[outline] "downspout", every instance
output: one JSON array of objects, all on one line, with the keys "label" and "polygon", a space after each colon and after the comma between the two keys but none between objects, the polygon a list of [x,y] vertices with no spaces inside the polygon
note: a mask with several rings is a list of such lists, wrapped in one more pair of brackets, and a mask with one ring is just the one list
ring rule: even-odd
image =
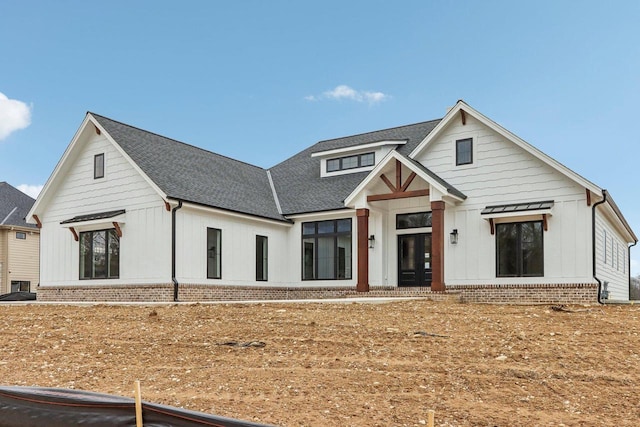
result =
[{"label": "downspout", "polygon": [[601,204],[605,203],[607,198],[607,190],[603,189],[602,192],[603,199],[600,201],[593,204],[592,209],[592,272],[593,278],[597,281],[598,285],[597,292],[597,302],[600,304],[604,304],[601,300],[601,292],[602,282],[597,278],[596,273],[596,207]]},{"label": "downspout", "polygon": [[629,293],[629,298],[630,300],[632,286],[631,273],[631,248],[637,245],[638,241],[636,239],[635,242],[632,244],[628,246],[628,258],[627,256],[628,262],[628,273]]},{"label": "downspout", "polygon": [[176,278],[176,211],[182,208],[182,200],[178,200],[178,205],[172,209],[172,253],[171,257],[172,271],[172,280],[174,287],[174,302],[178,302],[178,296],[179,284]]}]

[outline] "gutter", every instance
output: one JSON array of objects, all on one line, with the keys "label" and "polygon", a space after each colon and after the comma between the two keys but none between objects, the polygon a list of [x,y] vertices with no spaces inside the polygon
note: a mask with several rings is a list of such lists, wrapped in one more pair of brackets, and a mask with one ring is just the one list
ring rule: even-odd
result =
[{"label": "gutter", "polygon": [[629,300],[631,296],[632,281],[631,280],[631,248],[637,245],[638,241],[639,240],[634,240],[636,241],[632,244],[628,246],[628,254],[627,258],[628,262],[628,273],[629,293]]},{"label": "gutter", "polygon": [[176,278],[176,211],[182,208],[183,201],[178,199],[178,205],[172,209],[172,251],[171,255],[172,275],[172,280],[174,287],[174,302],[178,302],[178,296],[179,284]]},{"label": "gutter", "polygon": [[607,200],[607,190],[603,189],[602,194],[603,199],[600,201],[593,204],[592,209],[592,272],[593,278],[597,281],[598,285],[597,292],[597,303],[604,305],[601,299],[601,291],[602,283],[596,275],[596,207],[601,204],[605,203]]}]

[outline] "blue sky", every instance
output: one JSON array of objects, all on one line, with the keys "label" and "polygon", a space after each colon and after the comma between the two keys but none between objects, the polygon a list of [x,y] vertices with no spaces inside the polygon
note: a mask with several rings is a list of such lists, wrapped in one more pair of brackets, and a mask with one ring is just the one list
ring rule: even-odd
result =
[{"label": "blue sky", "polygon": [[[45,183],[88,110],[136,126],[263,167],[272,166],[317,141],[443,117],[447,108],[460,99],[611,193],[636,232],[640,235],[640,200],[637,196],[637,164],[640,158],[636,104],[640,96],[640,2],[634,1],[402,1],[108,1],[0,1],[0,180],[16,186],[40,186]],[[640,274],[640,250],[633,249],[633,274]]]}]

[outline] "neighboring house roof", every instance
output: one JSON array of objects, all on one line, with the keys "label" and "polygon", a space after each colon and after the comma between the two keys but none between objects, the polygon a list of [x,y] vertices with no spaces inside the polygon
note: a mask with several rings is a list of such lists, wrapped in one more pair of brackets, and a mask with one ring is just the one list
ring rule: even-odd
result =
[{"label": "neighboring house roof", "polygon": [[35,201],[35,200],[14,187],[5,182],[0,182],[0,226],[15,226],[35,228],[35,225],[29,224],[25,221],[25,218]]},{"label": "neighboring house roof", "polygon": [[321,178],[320,167],[321,162],[319,158],[310,156],[312,153],[357,146],[382,141],[395,141],[406,140],[407,142],[397,148],[398,152],[406,156],[433,130],[440,120],[429,121],[330,140],[321,141],[270,169],[271,175],[276,189],[283,214],[288,215],[339,209],[345,209],[344,201],[370,172],[362,172]]},{"label": "neighboring house roof", "polygon": [[124,124],[93,113],[89,113],[150,179],[170,198],[247,214],[278,220],[286,220],[278,211],[269,182],[266,170],[190,145]]}]

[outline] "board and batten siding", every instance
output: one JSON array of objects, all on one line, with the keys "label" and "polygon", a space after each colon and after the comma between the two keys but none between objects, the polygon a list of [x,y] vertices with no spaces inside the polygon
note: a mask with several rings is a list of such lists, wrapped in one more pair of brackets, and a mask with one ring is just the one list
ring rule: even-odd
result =
[{"label": "board and batten siding", "polygon": [[[281,225],[270,221],[256,219],[227,212],[199,207],[184,206],[177,211],[176,222],[177,249],[176,254],[176,274],[179,284],[244,285],[260,285],[269,286],[290,285],[291,277],[291,263],[288,237],[292,226],[285,223]],[[207,228],[221,229],[221,279],[207,279]],[[256,235],[268,237],[268,280],[256,282]]]},{"label": "board and batten siding", "polygon": [[[445,212],[445,237],[455,228],[460,235],[457,246],[445,241],[445,282],[452,285],[519,284],[591,283],[591,208],[587,205],[585,189],[567,177],[472,117],[467,117],[466,126],[458,120],[452,121],[442,132],[420,155],[417,160],[466,195],[467,199],[457,205],[447,205]],[[544,231],[544,277],[520,278],[496,278],[495,235],[491,235],[489,222],[482,217],[481,212],[486,206],[545,200],[554,200],[552,215],[548,216],[548,231]],[[455,166],[455,140],[473,138],[473,161],[471,165]],[[500,219],[495,222],[512,222],[524,220],[541,220],[538,216]]]},{"label": "board and batten siding", "polygon": [[596,234],[595,238],[596,254],[596,275],[603,284],[606,282],[610,300],[629,300],[629,294],[628,247],[623,236],[612,224],[611,219],[598,208],[596,211]]},{"label": "board and batten siding", "polygon": [[[71,161],[68,171],[52,189],[54,193],[40,218],[43,224],[41,231],[42,239],[42,249],[41,286],[59,285],[171,283],[171,212],[167,211],[160,196],[105,136],[92,134]],[[120,241],[120,279],[98,280],[79,280],[79,245],[67,227],[63,227],[60,222],[81,215],[111,211],[126,209],[125,219],[121,227],[123,235]],[[94,179],[94,155],[102,153],[105,157],[105,169],[104,178]],[[106,219],[104,228],[113,228]]]}]

